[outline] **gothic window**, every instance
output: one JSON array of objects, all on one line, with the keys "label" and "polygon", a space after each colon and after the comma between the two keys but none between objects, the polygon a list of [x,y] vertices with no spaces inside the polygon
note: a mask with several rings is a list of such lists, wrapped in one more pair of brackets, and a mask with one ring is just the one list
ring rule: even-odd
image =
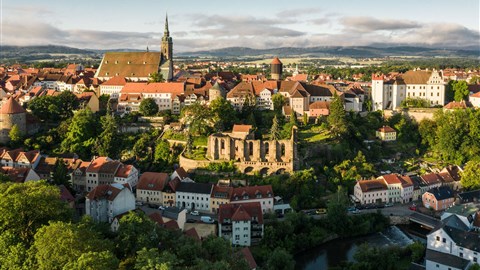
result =
[{"label": "gothic window", "polygon": [[281,145],[281,155],[284,156],[285,154],[285,145],[283,142]]},{"label": "gothic window", "polygon": [[253,142],[249,142],[249,155],[253,155]]},{"label": "gothic window", "polygon": [[270,143],[266,142],[264,148],[265,146],[265,155],[268,155],[269,153],[269,144]]}]

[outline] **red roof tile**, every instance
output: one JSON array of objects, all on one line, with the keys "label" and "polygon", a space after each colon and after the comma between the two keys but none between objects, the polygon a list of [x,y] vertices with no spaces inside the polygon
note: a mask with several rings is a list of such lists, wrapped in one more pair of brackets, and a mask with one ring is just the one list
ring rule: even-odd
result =
[{"label": "red roof tile", "polygon": [[116,76],[113,77],[103,83],[102,85],[110,86],[117,86],[126,85],[127,82],[126,81],[124,77]]},{"label": "red roof tile", "polygon": [[149,190],[162,191],[167,183],[169,178],[168,174],[164,173],[148,172],[146,172],[141,175],[136,189]]},{"label": "red roof tile", "polygon": [[279,60],[279,58],[278,57],[274,57],[274,58],[271,63],[272,64],[278,65],[283,63]]},{"label": "red roof tile", "polygon": [[244,248],[240,250],[241,253],[247,262],[248,265],[250,269],[255,269],[258,267],[256,262],[249,248],[247,247]]},{"label": "red roof tile", "polygon": [[[260,198],[272,198],[274,197],[272,187],[271,185],[264,185],[262,186],[256,186],[238,187],[233,189],[231,200],[239,201],[244,200],[255,199],[258,195],[262,197]],[[244,199],[244,198],[247,194],[248,199]]]},{"label": "red roof tile", "polygon": [[249,131],[253,128],[252,127],[251,125],[243,125],[235,124],[233,127],[232,133],[233,132],[251,132]]},{"label": "red roof tile", "polygon": [[384,126],[380,128],[379,127],[378,131],[384,133],[388,133],[395,132],[397,131],[389,126]]},{"label": "red roof tile", "polygon": [[8,98],[8,99],[2,106],[0,110],[0,114],[15,114],[26,113],[26,111],[16,100],[12,98]]},{"label": "red roof tile", "polygon": [[227,219],[239,221],[243,221],[255,219],[259,224],[263,224],[263,215],[261,207],[260,202],[247,202],[249,203],[229,204],[221,204],[219,207],[219,222],[224,224],[224,220]]}]

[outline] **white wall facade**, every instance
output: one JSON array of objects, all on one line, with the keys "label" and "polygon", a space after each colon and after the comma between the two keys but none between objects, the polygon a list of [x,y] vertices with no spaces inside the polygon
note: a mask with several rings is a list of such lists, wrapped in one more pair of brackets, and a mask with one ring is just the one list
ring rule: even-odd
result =
[{"label": "white wall facade", "polygon": [[206,194],[201,193],[181,192],[177,191],[175,195],[176,203],[177,207],[182,208],[184,207],[191,210],[196,210],[204,212],[210,212],[210,193]]}]

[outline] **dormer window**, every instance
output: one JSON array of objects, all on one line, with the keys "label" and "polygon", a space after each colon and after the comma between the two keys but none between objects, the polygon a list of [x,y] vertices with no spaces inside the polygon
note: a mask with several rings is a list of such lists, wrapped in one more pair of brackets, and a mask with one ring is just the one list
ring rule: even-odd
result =
[{"label": "dormer window", "polygon": [[146,63],[144,60],[143,64],[145,65]]},{"label": "dormer window", "polygon": [[127,61],[127,64],[131,64],[131,62],[129,61]]},{"label": "dormer window", "polygon": [[107,61],[106,59],[105,64],[108,64],[108,60]]},{"label": "dormer window", "polygon": [[107,72],[104,74],[107,76],[110,74]]}]

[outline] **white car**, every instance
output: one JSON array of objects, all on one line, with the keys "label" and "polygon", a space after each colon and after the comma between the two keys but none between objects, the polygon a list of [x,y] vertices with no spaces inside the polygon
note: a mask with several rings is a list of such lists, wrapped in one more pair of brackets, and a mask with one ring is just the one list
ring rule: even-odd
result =
[{"label": "white car", "polygon": [[165,210],[165,207],[163,206],[159,206],[158,209],[161,210]]},{"label": "white car", "polygon": [[190,213],[191,215],[198,216],[199,214],[199,212],[195,210],[196,211],[191,211]]}]

